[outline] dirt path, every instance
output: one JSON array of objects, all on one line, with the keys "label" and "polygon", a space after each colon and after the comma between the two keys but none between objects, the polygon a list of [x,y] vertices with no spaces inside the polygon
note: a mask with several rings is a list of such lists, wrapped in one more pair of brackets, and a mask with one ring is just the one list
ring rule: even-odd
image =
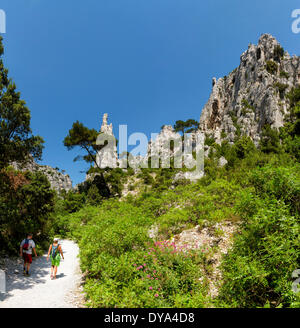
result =
[{"label": "dirt path", "polygon": [[71,308],[82,307],[83,299],[82,288],[80,287],[81,277],[78,256],[78,247],[74,242],[67,240],[60,241],[66,259],[61,261],[56,280],[50,280],[50,262],[46,262],[46,255],[40,257],[33,261],[31,268],[31,277],[24,277],[22,273],[22,266],[21,259],[6,264],[6,294],[0,294],[0,308]]}]

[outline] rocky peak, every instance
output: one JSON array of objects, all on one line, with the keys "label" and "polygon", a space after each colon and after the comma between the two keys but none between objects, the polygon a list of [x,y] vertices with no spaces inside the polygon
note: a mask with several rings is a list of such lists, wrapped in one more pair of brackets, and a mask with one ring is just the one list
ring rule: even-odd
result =
[{"label": "rocky peak", "polygon": [[284,51],[277,40],[269,34],[263,34],[260,38],[257,45],[250,44],[247,50],[240,56],[240,65],[228,75],[219,79],[213,78],[211,95],[207,103],[203,108],[200,120],[200,129],[208,135],[213,136],[219,144],[223,138],[233,142],[236,136],[243,134],[251,137],[256,144],[258,145],[263,127],[267,124],[274,128],[280,128],[284,123],[284,117],[289,108],[289,102],[286,96],[289,91],[299,83],[300,79],[300,58],[295,56],[291,57],[288,53]]},{"label": "rocky peak", "polygon": [[103,133],[110,135],[113,135],[113,128],[112,123],[110,124],[106,123],[108,122],[108,115],[106,112],[103,116],[102,124],[101,127],[100,132]]}]

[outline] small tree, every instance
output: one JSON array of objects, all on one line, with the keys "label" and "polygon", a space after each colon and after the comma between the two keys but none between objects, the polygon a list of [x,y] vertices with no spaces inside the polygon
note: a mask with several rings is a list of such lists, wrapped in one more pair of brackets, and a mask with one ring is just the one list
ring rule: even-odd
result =
[{"label": "small tree", "polygon": [[175,122],[174,129],[177,132],[181,132],[182,134],[186,133],[190,133],[194,132],[199,129],[199,122],[193,119],[189,119],[186,121],[179,120]]},{"label": "small tree", "polygon": [[98,165],[96,158],[97,151],[98,151],[102,148],[96,145],[96,140],[99,133],[94,129],[90,129],[86,127],[78,121],[74,122],[72,127],[73,128],[69,130],[69,134],[65,137],[64,141],[64,145],[66,146],[69,151],[77,147],[86,152],[86,155],[83,156],[79,155],[74,158],[74,162],[82,159],[88,163],[94,163],[98,170],[96,170],[100,173],[101,183],[101,195],[104,197],[108,197],[111,195],[110,190],[105,180],[102,169]]}]

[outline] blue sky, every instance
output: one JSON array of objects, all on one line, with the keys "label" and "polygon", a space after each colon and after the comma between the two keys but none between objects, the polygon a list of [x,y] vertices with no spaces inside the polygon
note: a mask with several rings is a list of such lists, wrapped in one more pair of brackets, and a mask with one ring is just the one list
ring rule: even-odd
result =
[{"label": "blue sky", "polygon": [[262,33],[272,33],[290,54],[300,54],[300,34],[293,34],[291,30],[292,19],[291,14],[293,10],[300,7],[299,1],[265,0],[242,1],[238,0],[84,0],[1,0],[0,9],[5,10],[7,18],[7,32],[4,36],[5,54],[5,64],[32,113],[32,128],[35,134],[41,135],[46,141],[42,164],[46,164],[66,170],[76,184],[84,179],[84,174],[79,172],[88,167],[83,163],[73,163],[76,152],[68,152],[63,145],[63,140],[74,121],[79,120],[89,127],[99,130],[103,113],[109,113],[109,120],[116,128],[120,124],[128,124],[128,133],[143,132],[149,136],[151,132],[158,132],[162,124],[174,124],[175,120],[193,118],[199,120],[201,110],[210,95],[212,77],[222,77],[238,66],[241,53],[247,49],[249,43],[256,43]]}]

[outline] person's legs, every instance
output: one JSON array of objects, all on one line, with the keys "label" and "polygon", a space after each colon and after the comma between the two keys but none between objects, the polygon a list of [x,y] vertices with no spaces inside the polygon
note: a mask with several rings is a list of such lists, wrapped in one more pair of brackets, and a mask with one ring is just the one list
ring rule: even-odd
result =
[{"label": "person's legs", "polygon": [[55,266],[54,269],[54,278],[56,278],[57,270],[57,266]]},{"label": "person's legs", "polygon": [[29,254],[25,254],[24,257],[25,259],[24,268],[26,268],[26,275],[29,275],[29,271],[32,261],[32,256]]},{"label": "person's legs", "polygon": [[23,268],[23,272],[25,275],[28,271],[28,261],[29,261],[28,257],[26,253],[23,253],[23,257],[24,263]]}]

